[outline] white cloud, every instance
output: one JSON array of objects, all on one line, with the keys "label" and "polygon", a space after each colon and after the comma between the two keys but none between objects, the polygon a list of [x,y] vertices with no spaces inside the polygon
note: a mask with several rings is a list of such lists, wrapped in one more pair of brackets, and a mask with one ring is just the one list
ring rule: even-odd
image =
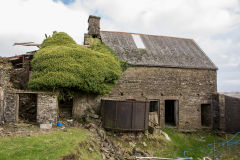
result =
[{"label": "white cloud", "polygon": [[[81,7],[77,10],[73,10],[61,3],[60,2],[56,3],[51,0],[11,0],[0,2],[0,36],[1,42],[4,41],[4,45],[2,42],[0,45],[1,46],[0,51],[1,56],[8,56],[17,54],[21,54],[27,50],[32,50],[32,48],[22,47],[12,47],[13,42],[26,42],[33,41],[37,43],[41,43],[44,38],[44,34],[52,34],[53,31],[62,31],[66,32],[70,35],[80,44],[83,40],[83,33],[87,31],[87,23],[88,13],[87,9]],[[6,48],[10,48],[8,53]],[[10,41],[9,37],[13,38]]]},{"label": "white cloud", "polygon": [[102,17],[101,22],[101,30],[112,30],[144,33],[192,38],[196,41],[219,68],[218,75],[218,83],[220,91],[240,91],[240,85],[238,84],[240,79],[240,45],[240,7],[239,0],[129,0],[79,0],[67,6],[60,2],[54,2],[51,0],[9,0],[0,2],[0,55],[7,56],[23,53],[34,48],[11,46],[15,42],[33,41],[39,43],[44,39],[44,33],[51,34],[53,30],[68,32],[78,43],[82,43],[83,39],[83,35],[87,30],[87,20],[89,14],[96,14]]},{"label": "white cloud", "polygon": [[213,35],[217,33],[226,31],[230,27],[239,22],[239,16],[232,11],[239,10],[238,4],[237,0],[192,0],[130,0],[132,1],[124,0],[86,0],[80,2],[89,8],[95,8],[102,14],[106,16],[112,20],[112,22],[117,24],[122,27],[122,29],[127,31],[132,30],[139,32],[149,32],[159,34],[166,34],[181,35],[185,32],[189,34],[199,34],[208,36]]}]

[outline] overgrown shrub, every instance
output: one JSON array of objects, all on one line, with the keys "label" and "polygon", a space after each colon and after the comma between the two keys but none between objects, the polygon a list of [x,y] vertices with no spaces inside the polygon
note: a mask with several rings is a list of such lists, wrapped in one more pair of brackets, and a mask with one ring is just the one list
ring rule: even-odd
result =
[{"label": "overgrown shrub", "polygon": [[87,40],[89,41],[86,43],[89,43],[91,48],[92,49],[99,52],[107,54],[109,54],[115,57],[117,61],[119,61],[120,64],[123,72],[129,67],[129,63],[126,61],[120,60],[117,56],[115,52],[108,46],[101,42],[101,40],[97,38],[88,38]]},{"label": "overgrown shrub", "polygon": [[52,36],[44,40],[42,44],[40,49],[36,53],[32,61],[33,73],[29,83],[29,88],[36,90],[55,90],[60,89],[76,90],[98,94],[105,94],[109,92],[114,84],[115,84],[122,74],[122,70],[120,62],[116,57],[111,54],[109,50],[88,49],[88,48],[78,45],[76,43],[72,38],[65,33],[61,32],[54,32]]}]

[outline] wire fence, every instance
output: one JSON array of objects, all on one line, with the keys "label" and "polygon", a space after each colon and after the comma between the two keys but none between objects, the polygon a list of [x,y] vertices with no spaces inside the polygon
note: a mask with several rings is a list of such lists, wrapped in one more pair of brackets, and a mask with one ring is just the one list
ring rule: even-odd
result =
[{"label": "wire fence", "polygon": [[203,153],[200,155],[204,155],[203,157],[199,157],[196,159],[201,159],[204,157],[208,157],[212,159],[213,160],[223,160],[223,157],[229,154],[231,154],[231,148],[233,148],[235,146],[239,145],[240,148],[240,132],[238,132],[228,140],[221,142],[216,142],[209,144],[204,148],[200,147],[199,148],[195,148],[187,150],[185,150],[183,154],[186,159],[189,160],[193,160],[192,156],[193,157],[197,157],[196,152],[196,151],[199,152]]}]

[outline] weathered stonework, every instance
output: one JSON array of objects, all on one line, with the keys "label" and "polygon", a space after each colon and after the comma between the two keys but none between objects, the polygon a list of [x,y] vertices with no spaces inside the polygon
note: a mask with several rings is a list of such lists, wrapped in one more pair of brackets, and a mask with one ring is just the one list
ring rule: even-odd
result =
[{"label": "weathered stonework", "polygon": [[225,124],[226,130],[227,132],[231,132],[236,133],[234,132],[239,132],[240,128],[240,98],[230,96],[226,95],[225,96]]},{"label": "weathered stonework", "polygon": [[100,96],[89,94],[84,94],[76,93],[73,100],[73,117],[74,119],[78,119],[82,117],[85,113],[86,110],[90,108],[91,108],[98,112],[100,107],[101,99],[102,96]]},{"label": "weathered stonework", "polygon": [[240,98],[223,94],[217,94],[215,97],[216,104],[213,106],[219,111],[215,113],[218,115],[215,117],[214,116],[215,124],[216,127],[213,128],[223,131],[230,132],[236,132],[240,130],[240,115],[239,117],[240,111]]},{"label": "weathered stonework", "polygon": [[125,99],[148,100],[160,100],[160,126],[163,127],[165,126],[165,100],[179,100],[179,119],[177,127],[180,129],[190,130],[197,129],[201,129],[201,104],[212,104],[212,95],[217,93],[216,76],[216,70],[185,69],[173,68],[148,67],[131,67],[126,70],[121,78],[110,94],[105,96],[114,99]]},{"label": "weathered stonework", "polygon": [[17,94],[13,93],[7,93],[6,95],[5,93],[4,106],[4,121],[8,123],[11,122],[15,122],[17,121],[18,111],[18,106],[17,108],[19,101],[19,96]]},{"label": "weathered stonework", "polygon": [[94,16],[89,16],[88,22],[89,24],[88,30],[88,34],[94,37],[100,37],[100,17]]},{"label": "weathered stonework", "polygon": [[[100,105],[100,99],[109,99],[120,100],[133,99],[142,101],[147,100],[159,100],[160,127],[165,127],[165,100],[178,100],[179,106],[178,121],[177,128],[181,130],[194,130],[202,128],[201,123],[201,104],[210,104],[212,108],[212,113],[214,113],[213,108],[212,95],[217,94],[216,75],[216,70],[186,69],[172,68],[150,67],[129,67],[123,74],[117,85],[115,86],[110,94],[103,96],[90,96],[92,95],[79,96],[74,100],[74,105],[78,104],[77,107],[73,107],[75,118],[83,115],[85,110],[90,107],[98,108]],[[212,128],[213,124],[213,118],[211,124],[209,128]]]},{"label": "weathered stonework", "polygon": [[37,122],[40,124],[53,124],[53,126],[56,126],[57,122],[58,112],[58,102],[57,95],[48,93],[39,93],[37,97]]},{"label": "weathered stonework", "polygon": [[16,108],[18,100],[18,96],[14,94],[12,94],[13,89],[13,85],[11,81],[11,76],[13,72],[12,64],[8,63],[7,59],[3,58],[0,58],[0,95],[1,99],[0,108],[0,124],[4,122],[15,122],[16,120],[16,116],[17,112]]}]

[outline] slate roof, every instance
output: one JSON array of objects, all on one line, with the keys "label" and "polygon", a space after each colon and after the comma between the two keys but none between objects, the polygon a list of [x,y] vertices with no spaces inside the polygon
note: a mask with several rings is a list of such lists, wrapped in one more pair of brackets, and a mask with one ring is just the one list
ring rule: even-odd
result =
[{"label": "slate roof", "polygon": [[240,92],[224,92],[220,93],[223,94],[227,96],[238,98],[240,99]]},{"label": "slate roof", "polygon": [[146,49],[138,49],[131,34],[136,34],[136,33],[115,32],[111,31],[101,31],[100,33],[102,41],[107,45],[113,49],[118,55],[120,59],[128,61],[130,64],[140,66],[157,66],[164,67],[185,68],[208,69],[216,70],[218,68],[214,64],[200,48],[192,39],[179,38],[173,37],[161,36],[141,34],[137,34],[140,36],[143,43]]}]

